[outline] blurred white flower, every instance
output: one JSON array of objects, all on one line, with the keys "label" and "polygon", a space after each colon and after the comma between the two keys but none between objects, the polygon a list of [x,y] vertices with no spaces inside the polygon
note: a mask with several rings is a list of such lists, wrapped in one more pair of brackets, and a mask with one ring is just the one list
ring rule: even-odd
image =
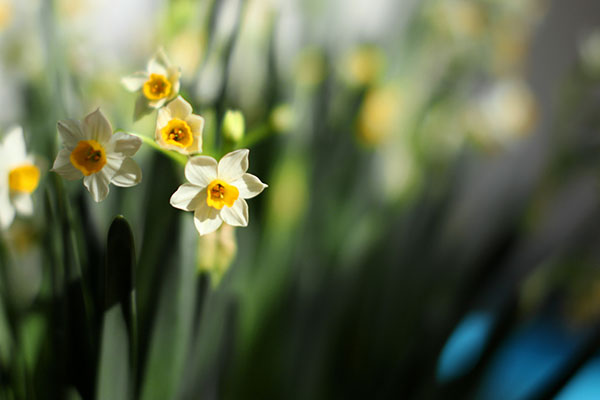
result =
[{"label": "blurred white flower", "polygon": [[159,145],[168,150],[173,150],[186,155],[202,151],[202,133],[204,125],[204,120],[201,116],[193,114],[191,105],[180,96],[159,110],[157,120],[155,135],[155,139]]},{"label": "blurred white flower", "polygon": [[34,161],[32,155],[27,155],[26,150],[22,127],[14,127],[9,132],[0,145],[0,224],[4,230],[9,227],[13,221],[16,212],[23,215],[31,215],[33,212],[33,203],[31,197],[31,193],[37,188],[40,177],[40,171],[38,167],[34,165]]},{"label": "blurred white flower", "polygon": [[196,228],[201,236],[213,232],[219,228],[223,222],[232,226],[248,226],[248,207],[245,199],[253,198],[263,191],[267,185],[261,182],[256,176],[247,173],[249,149],[240,149],[227,154],[218,162],[210,156],[197,156],[190,159],[186,165],[185,170],[186,179],[191,183],[182,184],[171,197],[170,202],[173,207],[187,211],[194,211],[194,220]]},{"label": "blurred white flower", "polygon": [[594,30],[585,37],[584,39],[580,41],[578,47],[581,60],[584,67],[589,73],[596,74],[600,72],[600,30]]},{"label": "blurred white flower", "polygon": [[52,170],[70,181],[82,178],[84,185],[89,191],[96,202],[102,201],[109,193],[109,183],[124,187],[130,187],[136,185],[141,181],[142,173],[140,168],[130,157],[134,155],[142,144],[141,138],[122,132],[113,133],[110,123],[99,109],[86,116],[82,122],[74,120],[64,120],[58,122],[57,127],[65,147],[58,154],[53,166]]},{"label": "blurred white flower", "polygon": [[[163,50],[161,48],[156,54],[148,63],[146,71],[139,71],[129,76],[122,78],[121,82],[128,91],[135,92],[140,91],[140,96],[137,103],[146,107],[156,109],[160,108],[168,101],[174,98],[178,95],[180,87],[180,68],[171,64]],[[137,107],[136,106],[136,119],[141,115],[137,113]]]},{"label": "blurred white flower", "polygon": [[497,82],[480,98],[476,99],[475,107],[468,117],[475,133],[481,140],[498,144],[507,144],[532,132],[536,125],[538,113],[536,99],[526,83],[519,79],[511,78],[506,78]]}]

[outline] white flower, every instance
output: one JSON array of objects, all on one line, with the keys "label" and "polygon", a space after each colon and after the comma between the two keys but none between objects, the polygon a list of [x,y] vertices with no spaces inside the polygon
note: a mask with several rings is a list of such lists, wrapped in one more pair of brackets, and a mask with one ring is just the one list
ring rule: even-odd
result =
[{"label": "white flower", "polygon": [[202,132],[204,125],[204,119],[200,116],[193,114],[191,105],[180,96],[159,110],[158,114],[155,134],[155,138],[159,145],[169,150],[174,150],[186,155],[202,151]]},{"label": "white flower", "polygon": [[261,182],[256,176],[247,173],[249,149],[240,149],[227,154],[218,162],[210,156],[197,156],[190,159],[187,163],[185,169],[185,176],[190,183],[183,183],[171,197],[170,202],[173,207],[188,211],[194,211],[194,220],[196,228],[201,236],[210,233],[218,229],[223,222],[233,226],[248,226],[248,207],[245,200],[257,196],[267,185]]},{"label": "white flower", "polygon": [[71,120],[58,121],[57,128],[65,147],[58,154],[53,166],[52,170],[69,180],[75,180],[83,177],[83,184],[89,191],[96,202],[102,201],[109,193],[109,183],[124,187],[130,187],[136,185],[141,181],[142,173],[140,168],[130,157],[134,155],[142,144],[141,138],[122,132],[113,133],[110,123],[99,109],[97,110],[86,116],[82,122]]},{"label": "white flower", "polygon": [[[178,95],[180,87],[180,68],[176,66],[171,65],[164,51],[161,49],[156,54],[148,63],[146,71],[139,71],[129,76],[122,78],[121,82],[127,90],[134,92],[141,91],[138,103],[150,108],[157,109],[161,107],[168,101],[174,98]],[[136,119],[140,115],[137,104],[136,106]]]},{"label": "white flower", "polygon": [[22,128],[16,127],[10,130],[0,145],[0,224],[4,230],[9,227],[13,221],[16,212],[23,215],[31,215],[33,212],[33,205],[31,195],[38,185],[40,177],[40,169],[34,165],[34,161],[32,155],[27,155],[25,145]]}]

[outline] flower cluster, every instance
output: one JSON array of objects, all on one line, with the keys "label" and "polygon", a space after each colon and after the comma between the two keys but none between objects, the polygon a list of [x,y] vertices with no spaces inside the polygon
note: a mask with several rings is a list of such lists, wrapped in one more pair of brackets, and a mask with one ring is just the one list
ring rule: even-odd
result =
[{"label": "flower cluster", "polygon": [[[201,236],[215,231],[224,223],[233,226],[248,226],[248,206],[245,200],[256,196],[267,186],[255,176],[247,173],[249,149],[241,149],[228,153],[218,162],[212,157],[197,154],[202,152],[202,133],[205,121],[202,117],[193,113],[192,106],[179,95],[180,83],[180,69],[172,65],[161,49],[149,62],[146,71],[140,71],[122,79],[122,83],[128,90],[139,93],[134,114],[134,120],[154,109],[158,110],[154,135],[155,143],[166,152],[174,151],[189,157],[185,167],[185,175],[189,183],[183,183],[172,196],[170,202],[173,207],[194,212],[195,225]],[[109,183],[123,187],[134,186],[141,181],[142,174],[140,168],[131,158],[142,145],[142,136],[120,132],[113,133],[110,123],[99,109],[84,118],[82,122],[72,120],[58,121],[58,130],[64,144],[55,161],[52,170],[70,180],[83,178],[83,182],[96,202],[102,201],[109,194]],[[237,119],[242,119],[236,137],[243,135],[243,117],[240,113]]]}]

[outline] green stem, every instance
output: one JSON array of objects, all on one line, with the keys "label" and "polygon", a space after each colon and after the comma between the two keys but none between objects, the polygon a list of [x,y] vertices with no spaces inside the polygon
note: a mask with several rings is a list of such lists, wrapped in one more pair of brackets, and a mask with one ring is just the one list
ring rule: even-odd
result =
[{"label": "green stem", "polygon": [[186,156],[180,154],[173,151],[167,150],[163,148],[159,145],[151,138],[144,135],[139,134],[132,132],[126,132],[129,134],[139,137],[146,144],[158,151],[169,157],[178,163],[184,166],[187,163],[188,159]]},{"label": "green stem", "polygon": [[239,143],[236,147],[239,148],[247,148],[267,137],[272,131],[268,123],[266,123],[247,133],[247,134]]}]

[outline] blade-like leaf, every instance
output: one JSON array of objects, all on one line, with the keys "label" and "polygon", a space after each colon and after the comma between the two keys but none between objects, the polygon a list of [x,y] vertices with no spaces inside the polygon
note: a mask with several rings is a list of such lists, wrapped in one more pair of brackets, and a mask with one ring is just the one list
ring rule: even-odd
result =
[{"label": "blade-like leaf", "polygon": [[127,331],[120,304],[116,304],[105,313],[104,318],[101,343],[100,363],[98,368],[99,372],[97,381],[96,396],[97,400],[128,400],[130,397],[130,370],[128,338]]},{"label": "blade-like leaf", "polygon": [[195,257],[197,241],[197,234],[193,222],[192,215],[180,213],[182,218],[179,248],[180,257],[175,257],[177,262],[171,264],[161,291],[157,317],[154,324],[149,350],[149,356],[144,376],[141,398],[146,400],[153,399],[169,399],[174,398],[181,380],[185,360],[188,350],[194,314],[196,279]]}]

